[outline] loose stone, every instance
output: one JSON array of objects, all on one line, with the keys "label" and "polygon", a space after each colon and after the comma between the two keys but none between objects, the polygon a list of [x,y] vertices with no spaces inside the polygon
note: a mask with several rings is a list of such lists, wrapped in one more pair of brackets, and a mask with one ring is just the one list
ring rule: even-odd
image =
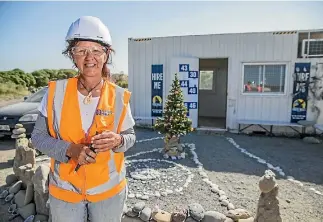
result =
[{"label": "loose stone", "polygon": [[2,199],[6,198],[9,194],[8,190],[6,190],[2,191],[2,193],[0,195],[0,199]]},{"label": "loose stone", "polygon": [[266,170],[264,175],[260,178],[259,183],[259,187],[262,193],[267,193],[274,189],[274,187],[278,184],[276,183],[275,174],[270,170]]},{"label": "loose stone", "polygon": [[203,171],[199,172],[199,174],[203,177],[207,177],[207,174]]},{"label": "loose stone", "polygon": [[30,203],[30,204],[24,206],[20,208],[18,208],[18,213],[25,219],[27,219],[29,216],[34,215],[35,215],[36,211],[36,207],[34,203]]},{"label": "loose stone", "polygon": [[207,211],[206,213],[205,211],[204,217],[202,221],[203,222],[225,222],[226,218],[227,217],[223,214],[215,211]]},{"label": "loose stone", "polygon": [[128,209],[128,211],[126,213],[127,216],[132,217],[136,217],[140,214],[138,212],[134,212],[132,209]]},{"label": "loose stone", "polygon": [[26,192],[25,190],[21,190],[15,195],[14,200],[17,205],[18,208],[25,206],[24,205],[25,200]]},{"label": "loose stone", "polygon": [[144,221],[149,221],[151,217],[152,212],[151,208],[147,207],[146,207],[141,211],[140,215],[140,219],[142,219]]},{"label": "loose stone", "polygon": [[149,198],[149,196],[148,195],[144,195],[142,196],[138,199],[144,200],[148,200]]},{"label": "loose stone", "polygon": [[229,202],[226,198],[225,200],[223,200],[221,201],[221,205],[226,206],[228,206]]},{"label": "loose stone", "polygon": [[134,198],[135,196],[135,194],[132,194],[132,193],[127,196],[130,198]]},{"label": "loose stone", "polygon": [[18,179],[16,175],[15,174],[11,174],[7,176],[6,179],[6,184],[9,186],[18,181]]},{"label": "loose stone", "polygon": [[158,212],[154,212],[152,217],[155,221],[160,222],[171,222],[171,214],[165,211],[159,210]]},{"label": "loose stone", "polygon": [[16,124],[15,127],[15,129],[23,128],[24,126],[21,124]]},{"label": "loose stone", "polygon": [[172,194],[174,192],[172,190],[168,189],[166,189],[166,191],[168,194]]},{"label": "loose stone", "polygon": [[140,198],[142,195],[138,193],[136,194],[136,198]]},{"label": "loose stone", "polygon": [[186,210],[181,210],[183,211],[176,212],[172,214],[172,222],[184,222],[186,218],[187,212]]},{"label": "loose stone", "polygon": [[205,212],[203,208],[200,204],[196,203],[195,203],[188,205],[189,211],[189,215],[190,213],[191,217],[198,221],[202,220],[204,216],[204,212]]},{"label": "loose stone", "polygon": [[222,190],[220,190],[219,193],[220,196],[225,195],[225,192]]},{"label": "loose stone", "polygon": [[9,192],[10,193],[14,194],[18,193],[21,188],[22,184],[22,181],[18,181],[10,187]]},{"label": "loose stone", "polygon": [[144,209],[145,205],[145,202],[139,202],[135,204],[133,208],[133,211],[136,212],[140,212]]},{"label": "loose stone", "polygon": [[234,210],[235,208],[235,206],[231,203],[229,203],[228,206],[228,210]]},{"label": "loose stone", "polygon": [[227,196],[223,195],[221,195],[219,199],[220,201],[227,200],[229,198]]},{"label": "loose stone", "polygon": [[220,191],[217,187],[212,187],[211,190],[213,193],[219,194],[219,190]]},{"label": "loose stone", "polygon": [[247,219],[251,217],[251,214],[246,210],[238,208],[238,209],[233,210],[229,210],[226,216],[234,220],[235,221],[239,220],[240,219]]},{"label": "loose stone", "polygon": [[14,194],[12,193],[11,193],[5,198],[5,202],[9,202],[14,198]]},{"label": "loose stone", "polygon": [[18,135],[26,132],[26,129],[24,128],[17,128],[19,129],[15,129],[11,132],[13,132],[13,134]]}]

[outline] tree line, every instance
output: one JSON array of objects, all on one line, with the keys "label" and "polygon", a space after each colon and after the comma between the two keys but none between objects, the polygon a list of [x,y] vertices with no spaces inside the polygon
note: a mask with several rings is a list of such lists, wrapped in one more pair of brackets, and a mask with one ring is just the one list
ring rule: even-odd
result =
[{"label": "tree line", "polygon": [[[77,75],[76,71],[72,69],[43,69],[34,71],[30,73],[27,73],[22,70],[17,68],[9,71],[0,71],[0,85],[10,85],[10,88],[15,87],[15,90],[23,90],[21,89],[27,90],[32,93],[38,89],[48,85],[48,82],[54,80],[65,79],[73,77]],[[123,74],[113,74],[112,77],[113,81],[118,85],[124,88],[128,88],[127,76]],[[0,87],[0,93],[7,93],[1,91],[1,88],[9,88],[7,87]]]}]

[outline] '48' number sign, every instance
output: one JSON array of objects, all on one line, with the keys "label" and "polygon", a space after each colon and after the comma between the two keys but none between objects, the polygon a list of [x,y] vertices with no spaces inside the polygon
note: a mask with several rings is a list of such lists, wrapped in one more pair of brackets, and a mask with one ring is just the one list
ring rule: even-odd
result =
[{"label": "'48' number sign", "polygon": [[188,94],[197,94],[198,89],[197,88],[195,84],[194,87],[188,87]]}]

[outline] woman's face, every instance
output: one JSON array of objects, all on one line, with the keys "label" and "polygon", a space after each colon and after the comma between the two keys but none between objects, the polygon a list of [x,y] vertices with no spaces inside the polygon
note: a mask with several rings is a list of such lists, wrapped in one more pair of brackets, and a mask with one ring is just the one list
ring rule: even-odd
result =
[{"label": "woman's face", "polygon": [[106,50],[103,46],[98,43],[89,41],[79,41],[72,50],[72,53],[73,59],[77,67],[82,75],[90,77],[97,76],[102,74],[102,69],[104,65],[107,60],[107,54]]}]

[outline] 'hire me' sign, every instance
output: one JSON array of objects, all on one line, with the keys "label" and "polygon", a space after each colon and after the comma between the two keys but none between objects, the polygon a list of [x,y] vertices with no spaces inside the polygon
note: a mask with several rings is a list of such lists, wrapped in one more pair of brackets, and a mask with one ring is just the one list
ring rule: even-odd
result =
[{"label": "'hire me' sign", "polygon": [[151,90],[152,94],[151,109],[151,116],[154,117],[160,117],[162,116],[163,108],[163,66],[162,64],[160,65],[152,65],[151,80],[151,84],[152,88]]},{"label": "'hire me' sign", "polygon": [[310,69],[311,63],[295,63],[295,76],[293,88],[293,97],[292,104],[291,121],[292,123],[296,123],[301,120],[306,120],[307,112],[307,105],[308,91],[310,79]]}]

